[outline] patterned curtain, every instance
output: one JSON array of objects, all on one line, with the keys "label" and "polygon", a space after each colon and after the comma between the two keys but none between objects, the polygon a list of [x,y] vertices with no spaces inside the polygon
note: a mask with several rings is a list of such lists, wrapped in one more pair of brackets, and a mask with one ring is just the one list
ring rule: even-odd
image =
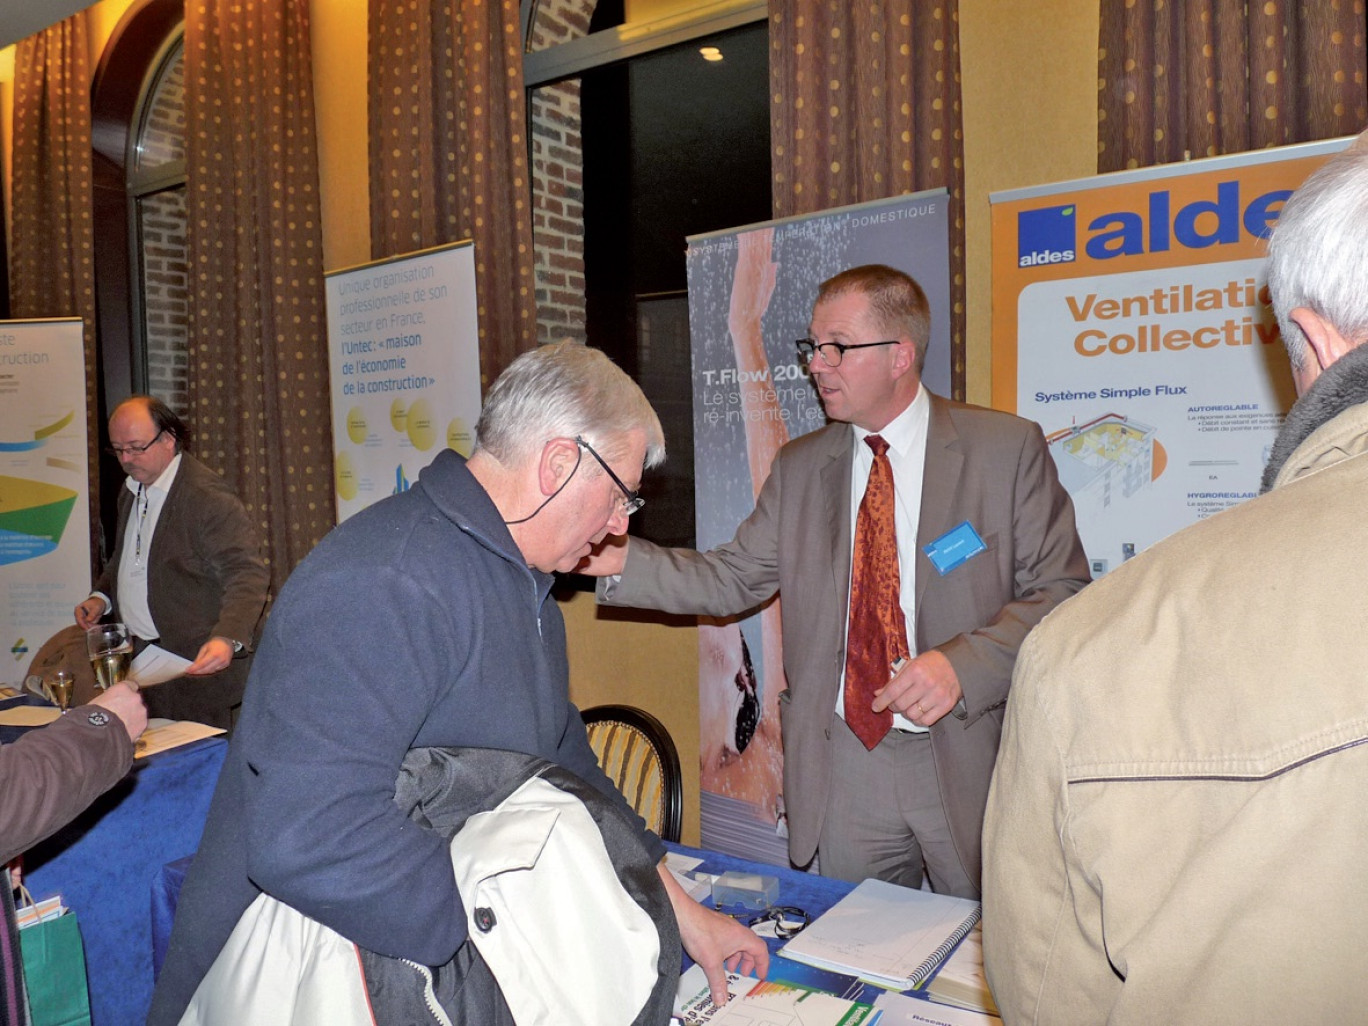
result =
[{"label": "patterned curtain", "polygon": [[189,406],[198,455],[232,484],[267,541],[275,588],[334,522],[329,386],[308,0],[199,0],[186,6],[187,212],[191,282]]},{"label": "patterned curtain", "polygon": [[482,379],[486,386],[520,353],[536,345],[536,321],[525,108],[518,2],[507,0],[369,0],[369,115],[372,258],[379,259],[470,238],[474,240]]},{"label": "patterned curtain", "polygon": [[11,316],[18,318],[83,317],[85,358],[92,559],[99,550],[98,382],[97,378],[93,249],[93,209],[90,86],[87,16],[84,11],[17,43],[15,58],[12,191]]},{"label": "patterned curtain", "polygon": [[1100,0],[1098,171],[1104,172],[1352,134],[1361,130],[1368,119],[1368,89],[1365,85],[1364,3],[1288,0],[1170,0],[1166,3]]},{"label": "patterned curtain", "polygon": [[965,287],[964,256],[963,153],[957,10],[958,0],[829,0],[800,4],[779,0],[769,0],[771,53],[773,200],[774,217],[786,217],[943,186],[950,192],[952,390],[958,398],[965,392],[964,325]]}]

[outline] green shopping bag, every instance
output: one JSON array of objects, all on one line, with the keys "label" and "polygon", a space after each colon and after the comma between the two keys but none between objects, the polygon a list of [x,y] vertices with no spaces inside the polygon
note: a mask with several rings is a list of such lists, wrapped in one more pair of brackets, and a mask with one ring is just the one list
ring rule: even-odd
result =
[{"label": "green shopping bag", "polygon": [[20,945],[32,1026],[91,1026],[91,1016],[83,944],[74,911],[69,910],[58,917],[26,926],[19,931]]}]

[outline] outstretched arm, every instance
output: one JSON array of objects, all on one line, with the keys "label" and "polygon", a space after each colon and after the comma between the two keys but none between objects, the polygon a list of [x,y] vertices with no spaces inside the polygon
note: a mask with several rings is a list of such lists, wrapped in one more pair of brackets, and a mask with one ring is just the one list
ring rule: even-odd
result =
[{"label": "outstretched arm", "polygon": [[728,1001],[726,974],[732,972],[764,978],[768,972],[769,954],[765,941],[738,921],[702,906],[687,895],[662,862],[658,869],[674,910],[684,949],[703,970],[708,981],[713,1003],[719,1007]]}]

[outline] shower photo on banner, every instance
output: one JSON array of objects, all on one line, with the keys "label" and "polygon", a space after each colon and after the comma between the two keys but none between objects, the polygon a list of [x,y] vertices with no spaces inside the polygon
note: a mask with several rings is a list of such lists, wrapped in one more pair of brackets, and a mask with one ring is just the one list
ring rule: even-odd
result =
[{"label": "shower photo on banner", "polygon": [[[951,375],[948,194],[942,189],[689,238],[687,255],[689,323],[691,337],[697,547],[702,551],[731,539],[738,524],[751,513],[776,452],[787,441],[825,425],[825,416],[794,343],[805,336],[819,283],[849,267],[875,262],[910,273],[924,289],[931,309],[931,341],[922,380],[933,392],[949,396]],[[780,865],[788,865],[778,701],[784,686],[779,596],[756,615],[739,622],[700,621],[699,637],[701,842],[704,847]]]}]

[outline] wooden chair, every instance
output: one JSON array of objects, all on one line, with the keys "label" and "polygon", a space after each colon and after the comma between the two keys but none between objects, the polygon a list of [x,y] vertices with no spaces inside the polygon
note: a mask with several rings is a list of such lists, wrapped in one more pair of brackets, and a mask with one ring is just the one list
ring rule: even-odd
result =
[{"label": "wooden chair", "polygon": [[679,842],[682,814],[682,777],[677,751],[668,732],[658,719],[643,710],[623,705],[602,705],[583,711],[590,743],[602,768],[652,830],[665,840]]}]

